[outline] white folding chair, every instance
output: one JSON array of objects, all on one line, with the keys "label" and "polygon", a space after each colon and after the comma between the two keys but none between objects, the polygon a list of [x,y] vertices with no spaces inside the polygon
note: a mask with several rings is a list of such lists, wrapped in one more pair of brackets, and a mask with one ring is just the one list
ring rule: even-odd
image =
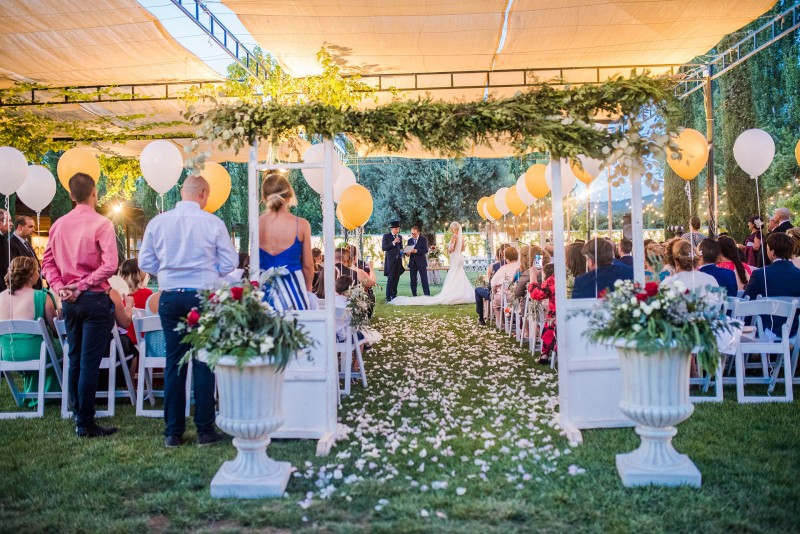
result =
[{"label": "white folding chair", "polygon": [[[148,333],[163,332],[160,318],[157,314],[134,318],[134,328],[136,336],[139,355],[138,370],[138,379],[136,393],[136,415],[139,416],[159,418],[163,417],[164,413],[163,409],[145,409],[143,400],[147,397],[152,407],[157,397],[164,398],[164,390],[155,390],[153,383],[156,370],[163,370],[166,366],[166,354],[162,352],[156,352],[148,342]],[[187,418],[190,413],[191,385],[192,381],[192,362],[190,361],[187,368],[186,393],[186,414]]]},{"label": "white folding chair", "polygon": [[[792,335],[789,339],[790,345],[792,347],[791,358],[791,376],[794,384],[800,384],[800,377],[796,376],[798,361],[798,356],[800,356],[800,326],[793,337]],[[800,297],[769,297],[769,299],[792,303],[791,302],[797,303],[798,311],[800,311]],[[794,321],[797,322],[798,318],[796,313]]]},{"label": "white folding chair", "polygon": [[351,383],[353,375],[352,370],[352,364],[353,352],[355,352],[357,361],[359,366],[359,371],[355,376],[361,379],[363,387],[367,388],[367,380],[364,366],[363,357],[358,339],[356,330],[350,327],[349,323],[350,319],[350,315],[349,310],[342,308],[336,308],[336,323],[348,325],[341,331],[344,338],[343,342],[337,339],[335,348],[340,364],[340,371],[339,376],[343,383],[339,390],[339,402],[341,402],[342,395],[350,395],[351,391]]},{"label": "white folding chair", "polygon": [[[109,355],[101,359],[100,366],[100,370],[108,370],[109,375],[108,382],[108,389],[105,391],[97,391],[96,398],[107,398],[107,410],[97,410],[95,416],[98,417],[107,417],[114,416],[115,412],[115,404],[116,368],[117,348],[112,337],[109,347]],[[61,404],[61,414],[62,418],[68,418],[72,416],[72,412],[69,406],[69,346],[67,336],[66,328],[64,320],[58,319],[54,321],[57,331],[57,335],[63,351],[63,375],[65,378],[62,385]]]},{"label": "white folding chair", "polygon": [[[742,301],[735,304],[732,314],[734,318],[741,320],[767,315],[786,319],[779,332],[774,332],[779,338],[771,339],[759,320],[756,332],[749,336],[742,336],[735,357],[737,396],[739,403],[762,402],[792,402],[793,398],[790,341],[789,332],[797,311],[798,301],[787,302],[773,299],[761,299],[754,301]],[[746,376],[746,355],[758,354],[767,365],[773,368],[767,376],[751,377]],[[746,395],[744,389],[745,384],[768,384],[767,396]],[[781,396],[772,396],[781,368],[784,370],[785,395]],[[769,356],[775,354],[777,359],[772,363]]]},{"label": "white folding chair", "polygon": [[[723,402],[723,385],[724,365],[727,355],[721,352],[717,367],[713,374],[707,371],[703,371],[701,376],[690,378],[690,386],[699,386],[704,395],[692,395],[690,390],[690,395],[689,399],[691,403],[712,402]],[[735,297],[727,297],[727,299],[721,303],[721,315],[727,315],[728,303],[742,300]],[[705,395],[711,387],[713,383],[714,391],[713,395]],[[728,299],[737,299],[732,301]]]},{"label": "white folding chair", "polygon": [[136,405],[136,389],[131,376],[130,364],[135,357],[135,353],[125,354],[118,329],[115,326],[112,330],[112,342],[115,346],[117,354],[117,359],[116,364],[120,366],[122,370],[125,382],[127,393],[123,390],[115,391],[115,396],[120,397],[128,396],[132,405]]},{"label": "white folding chair", "polygon": [[[44,411],[44,398],[57,398],[61,397],[61,392],[45,393],[46,370],[52,368],[59,384],[62,385],[62,376],[57,357],[44,319],[40,318],[37,320],[10,320],[0,321],[0,335],[20,334],[25,335],[39,335],[42,339],[40,349],[39,358],[25,361],[14,361],[2,359],[13,355],[0,354],[0,372],[5,377],[17,406],[21,406],[23,401],[29,399],[37,399],[37,407],[35,412],[0,412],[0,419],[43,417]],[[33,393],[19,392],[10,373],[32,371],[38,372],[38,385],[37,392]]]},{"label": "white folding chair", "polygon": [[[517,310],[515,323],[516,331],[516,339],[519,343],[520,347],[522,347],[525,340],[525,332],[528,326],[528,322],[530,299],[530,295],[526,288],[524,300],[521,301],[522,310]],[[528,330],[528,337],[532,333]]]}]

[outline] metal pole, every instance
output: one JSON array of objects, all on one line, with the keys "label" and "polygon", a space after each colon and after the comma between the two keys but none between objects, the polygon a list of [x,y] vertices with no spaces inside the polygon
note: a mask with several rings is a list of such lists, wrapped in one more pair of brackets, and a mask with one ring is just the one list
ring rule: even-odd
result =
[{"label": "metal pole", "polygon": [[713,109],[713,84],[712,80],[713,70],[713,65],[708,64],[704,84],[704,105],[706,117],[707,129],[707,140],[709,148],[709,152],[707,164],[707,193],[709,206],[708,227],[708,231],[709,237],[717,237],[717,219],[716,178],[714,170],[714,159],[713,130],[714,126]]}]

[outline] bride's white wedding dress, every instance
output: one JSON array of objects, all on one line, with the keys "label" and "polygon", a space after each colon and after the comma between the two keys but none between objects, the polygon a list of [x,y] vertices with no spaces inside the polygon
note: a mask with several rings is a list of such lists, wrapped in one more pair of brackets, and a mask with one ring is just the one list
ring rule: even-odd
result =
[{"label": "bride's white wedding dress", "polygon": [[450,305],[475,303],[474,289],[467,276],[464,269],[464,260],[462,250],[462,234],[459,230],[457,241],[455,245],[454,252],[450,254],[450,266],[440,293],[434,296],[402,297],[395,297],[390,304],[397,305]]}]

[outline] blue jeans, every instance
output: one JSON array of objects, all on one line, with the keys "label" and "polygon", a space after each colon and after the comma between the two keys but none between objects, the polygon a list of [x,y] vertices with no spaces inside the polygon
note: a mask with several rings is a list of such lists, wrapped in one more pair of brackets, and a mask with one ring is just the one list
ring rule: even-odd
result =
[{"label": "blue jeans", "polygon": [[490,298],[490,289],[483,287],[475,287],[476,307],[476,311],[480,318],[484,318],[484,301],[488,301]]},{"label": "blue jeans", "polygon": [[[159,311],[166,344],[166,365],[164,373],[165,405],[164,413],[165,423],[164,436],[182,436],[185,430],[186,389],[187,366],[178,364],[189,349],[189,345],[181,342],[185,332],[176,332],[175,328],[188,314],[192,308],[199,307],[200,301],[195,291],[163,291],[159,300]],[[192,363],[195,410],[194,420],[199,435],[214,432],[215,408],[214,394],[215,388],[215,376],[206,364],[195,359]]]},{"label": "blue jeans", "polygon": [[68,379],[70,397],[69,401],[78,427],[88,427],[94,424],[95,410],[95,401],[97,390],[100,360],[108,354],[114,321],[114,307],[108,293],[84,292],[73,302],[63,302],[63,312],[69,347],[69,362]]}]

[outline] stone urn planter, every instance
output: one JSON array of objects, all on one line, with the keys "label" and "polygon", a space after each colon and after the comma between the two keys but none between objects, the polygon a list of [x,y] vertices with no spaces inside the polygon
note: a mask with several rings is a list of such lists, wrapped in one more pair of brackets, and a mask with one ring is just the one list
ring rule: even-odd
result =
[{"label": "stone urn planter", "polygon": [[695,409],[689,400],[689,379],[691,358],[677,349],[645,354],[637,350],[634,343],[618,342],[614,345],[619,350],[623,383],[623,398],[620,404],[621,411],[637,424],[635,431],[642,438],[639,448],[629,453],[616,455],[617,470],[625,487],[648,485],[672,486],[687,485],[697,487],[701,486],[701,473],[687,455],[678,453],[672,445],[672,439],[677,433],[676,425],[688,419]]},{"label": "stone urn planter", "polygon": [[211,482],[211,497],[258,498],[283,496],[291,471],[291,465],[287,462],[279,462],[271,459],[266,453],[270,435],[284,423],[282,406],[284,375],[276,370],[276,366],[264,358],[256,358],[249,361],[240,368],[233,357],[222,357],[216,362],[215,371],[219,394],[219,414],[216,420],[217,427],[234,437],[233,444],[238,452],[236,459],[223,463]]}]

